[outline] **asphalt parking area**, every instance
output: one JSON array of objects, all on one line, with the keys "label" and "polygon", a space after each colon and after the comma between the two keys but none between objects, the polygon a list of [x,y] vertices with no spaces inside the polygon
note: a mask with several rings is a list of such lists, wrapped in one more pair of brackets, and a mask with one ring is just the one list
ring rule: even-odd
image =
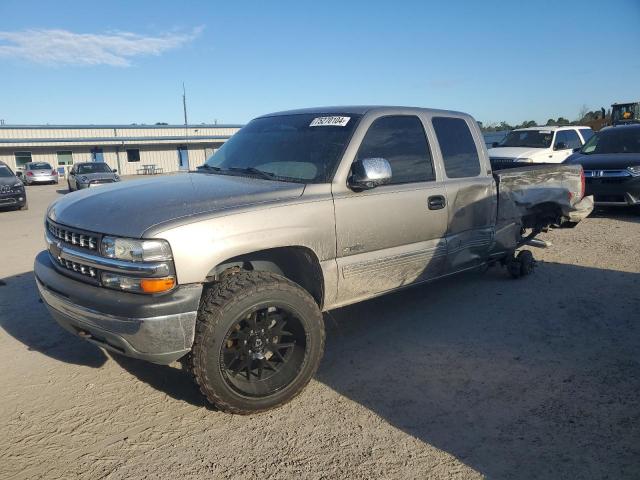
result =
[{"label": "asphalt parking area", "polygon": [[179,364],[162,367],[109,354],[68,334],[54,323],[38,300],[32,273],[33,258],[43,247],[43,220],[46,206],[67,189],[64,184],[28,187],[29,211],[0,211],[0,426],[0,478],[177,478],[483,478],[640,478],[640,213],[624,210],[599,211],[575,229],[549,232],[542,237],[554,244],[547,250],[533,249],[539,263],[534,276],[514,281],[498,269],[466,275],[338,310],[327,315],[327,351],[317,376],[302,395],[278,410],[247,417],[230,416],[208,408]]}]

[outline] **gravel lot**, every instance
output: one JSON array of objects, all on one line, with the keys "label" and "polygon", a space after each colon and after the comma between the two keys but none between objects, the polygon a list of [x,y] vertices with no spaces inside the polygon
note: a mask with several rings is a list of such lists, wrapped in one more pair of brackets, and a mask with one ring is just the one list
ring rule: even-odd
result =
[{"label": "gravel lot", "polygon": [[499,269],[467,275],[344,308],[327,315],[327,350],[319,373],[302,395],[278,410],[250,417],[230,416],[208,408],[179,364],[163,367],[111,355],[65,332],[55,324],[38,301],[32,273],[33,257],[43,248],[42,221],[46,206],[67,190],[61,185],[28,187],[30,211],[0,212],[0,428],[0,478],[402,478],[526,478],[640,479],[640,214],[607,210],[591,217],[574,230],[553,231],[542,237],[553,242],[553,248],[533,251],[540,261],[534,276],[515,281]]}]

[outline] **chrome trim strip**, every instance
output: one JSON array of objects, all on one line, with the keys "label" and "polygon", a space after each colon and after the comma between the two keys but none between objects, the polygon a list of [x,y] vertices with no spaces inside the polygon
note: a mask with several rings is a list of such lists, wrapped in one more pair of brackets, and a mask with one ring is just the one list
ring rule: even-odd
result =
[{"label": "chrome trim strip", "polygon": [[101,257],[77,250],[70,249],[54,239],[53,239],[47,231],[45,235],[49,252],[53,254],[50,247],[54,245],[58,248],[60,252],[57,256],[65,260],[78,263],[101,270],[120,273],[132,274],[145,277],[156,276],[166,276],[170,274],[171,270],[169,264],[165,262],[156,262],[144,263],[132,262]]}]

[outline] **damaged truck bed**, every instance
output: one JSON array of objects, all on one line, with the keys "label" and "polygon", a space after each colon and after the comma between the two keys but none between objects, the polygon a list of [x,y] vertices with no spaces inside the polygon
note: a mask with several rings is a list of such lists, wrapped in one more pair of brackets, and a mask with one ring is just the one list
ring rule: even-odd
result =
[{"label": "damaged truck bed", "polygon": [[[519,247],[531,240],[539,233],[551,227],[558,228],[573,228],[593,211],[593,197],[584,197],[585,179],[581,166],[559,165],[533,165],[533,166],[493,171],[497,190],[497,215],[495,231],[495,245],[491,255],[499,255],[507,250]],[[530,231],[524,236],[525,230]]]}]

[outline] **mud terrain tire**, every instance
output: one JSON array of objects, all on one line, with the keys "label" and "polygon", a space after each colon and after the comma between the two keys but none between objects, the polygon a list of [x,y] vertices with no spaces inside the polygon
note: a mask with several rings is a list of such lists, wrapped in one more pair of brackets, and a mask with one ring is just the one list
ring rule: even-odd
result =
[{"label": "mud terrain tire", "polygon": [[[224,277],[203,292],[197,319],[194,343],[187,364],[200,390],[207,400],[220,410],[236,414],[251,414],[277,407],[289,401],[303,390],[317,370],[323,353],[325,336],[323,319],[319,307],[310,294],[298,285],[284,277],[270,272],[242,271]],[[282,347],[281,363],[275,363],[279,368],[269,368],[270,379],[263,379],[263,353],[274,355],[268,350],[247,350],[247,340],[254,349],[257,341],[265,348],[277,349],[277,338],[287,339],[289,347]],[[270,320],[273,316],[278,319],[289,318],[285,325],[277,326],[279,333],[270,330],[258,339],[247,335],[264,330],[267,324],[276,324],[276,320]],[[239,363],[248,365],[234,372],[230,367]],[[233,351],[233,361],[228,360],[229,348],[238,349]],[[251,366],[258,364],[260,369],[257,374]],[[253,355],[262,355],[258,359]]]}]

